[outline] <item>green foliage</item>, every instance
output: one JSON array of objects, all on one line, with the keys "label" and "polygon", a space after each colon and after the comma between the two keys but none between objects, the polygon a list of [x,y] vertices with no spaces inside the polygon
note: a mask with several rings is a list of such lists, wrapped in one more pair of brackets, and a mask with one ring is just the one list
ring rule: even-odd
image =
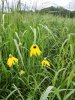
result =
[{"label": "green foliage", "polygon": [[[71,100],[75,99],[75,51],[75,18],[71,19],[69,18],[65,18],[56,16],[56,17],[47,13],[47,14],[34,13],[30,12],[31,13],[26,12],[26,13],[13,12],[13,13],[6,14],[4,15],[0,15],[0,41],[0,100]],[[42,55],[38,57],[30,57],[30,48],[34,41],[35,42],[36,42],[42,52]],[[11,69],[7,66],[7,60],[9,56],[9,54],[11,54],[17,58],[18,58],[18,65],[14,65]],[[47,58],[50,63],[50,68],[42,68],[41,63],[44,58]],[[19,74],[22,69],[26,73],[22,75]]]},{"label": "green foliage", "polygon": [[42,14],[47,13],[52,14],[56,16],[57,16],[60,15],[58,16],[68,17],[72,18],[75,17],[75,11],[71,11],[66,9],[62,7],[55,7],[51,6],[51,7],[41,9],[40,11],[36,11],[42,13]]}]

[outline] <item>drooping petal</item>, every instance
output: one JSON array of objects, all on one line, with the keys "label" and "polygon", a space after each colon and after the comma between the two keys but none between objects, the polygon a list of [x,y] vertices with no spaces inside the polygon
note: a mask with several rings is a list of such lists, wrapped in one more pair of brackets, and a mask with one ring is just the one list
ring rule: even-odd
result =
[{"label": "drooping petal", "polygon": [[50,67],[50,64],[48,60],[44,59],[42,62],[42,66],[46,66]]},{"label": "drooping petal", "polygon": [[17,63],[18,63],[18,59],[12,56],[8,58],[7,63],[8,66],[11,67]]},{"label": "drooping petal", "polygon": [[30,49],[30,57],[34,56],[32,55],[36,56],[40,56],[41,54],[41,52],[38,46],[39,45],[35,45],[33,44]]}]

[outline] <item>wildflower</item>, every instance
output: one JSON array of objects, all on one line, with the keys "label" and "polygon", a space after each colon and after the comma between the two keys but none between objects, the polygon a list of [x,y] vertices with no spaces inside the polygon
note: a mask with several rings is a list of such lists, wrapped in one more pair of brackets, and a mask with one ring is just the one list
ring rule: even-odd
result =
[{"label": "wildflower", "polygon": [[32,55],[36,56],[40,56],[41,54],[41,52],[38,46],[39,45],[33,44],[30,49],[30,57],[34,56]]},{"label": "wildflower", "polygon": [[26,71],[21,70],[19,73],[20,76],[26,73],[24,72]]},{"label": "wildflower", "polygon": [[7,61],[7,64],[10,68],[17,63],[18,63],[18,59],[14,57],[11,55],[9,55],[9,57]]},{"label": "wildflower", "polygon": [[42,62],[42,66],[45,66],[50,67],[50,64],[48,60],[44,59]]}]

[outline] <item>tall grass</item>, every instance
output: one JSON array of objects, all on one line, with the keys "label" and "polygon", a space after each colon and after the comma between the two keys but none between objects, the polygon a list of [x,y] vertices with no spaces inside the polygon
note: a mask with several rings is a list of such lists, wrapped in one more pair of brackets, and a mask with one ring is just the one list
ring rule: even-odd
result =
[{"label": "tall grass", "polygon": [[[75,19],[72,19],[60,17],[56,16],[56,17],[53,16],[48,14],[44,15],[32,13],[19,13],[15,12],[13,13],[2,15],[0,15],[0,100],[74,100],[75,98],[75,50]],[[31,28],[31,27],[36,30],[36,42],[40,48],[43,54],[39,57],[30,57],[30,48],[33,43],[34,39],[34,33]],[[7,60],[9,56],[9,54],[11,54],[18,58],[18,65],[15,65],[11,70],[7,65]],[[41,62],[45,57],[49,60],[50,64],[50,68],[42,68],[41,63]],[[25,70],[25,74],[21,75],[19,75],[20,70]]]}]

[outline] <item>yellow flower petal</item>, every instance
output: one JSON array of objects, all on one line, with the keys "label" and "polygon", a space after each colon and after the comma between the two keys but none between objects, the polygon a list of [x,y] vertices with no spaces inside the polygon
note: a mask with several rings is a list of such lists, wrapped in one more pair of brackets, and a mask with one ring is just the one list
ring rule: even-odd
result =
[{"label": "yellow flower petal", "polygon": [[18,59],[14,57],[12,57],[13,61],[16,63],[18,63]]},{"label": "yellow flower petal", "polygon": [[39,45],[35,45],[33,44],[30,49],[30,57],[34,56],[32,55],[36,56],[40,56],[41,54],[41,52],[38,46]]},{"label": "yellow flower petal", "polygon": [[44,59],[42,62],[42,66],[46,66],[50,67],[50,64],[48,60]]},{"label": "yellow flower petal", "polygon": [[11,58],[10,57],[7,61],[7,65],[10,67],[12,67],[13,63],[13,59]]},{"label": "yellow flower petal", "polygon": [[14,63],[18,63],[18,59],[12,56],[8,58],[7,63],[8,66],[11,67],[14,65],[16,64]]}]

